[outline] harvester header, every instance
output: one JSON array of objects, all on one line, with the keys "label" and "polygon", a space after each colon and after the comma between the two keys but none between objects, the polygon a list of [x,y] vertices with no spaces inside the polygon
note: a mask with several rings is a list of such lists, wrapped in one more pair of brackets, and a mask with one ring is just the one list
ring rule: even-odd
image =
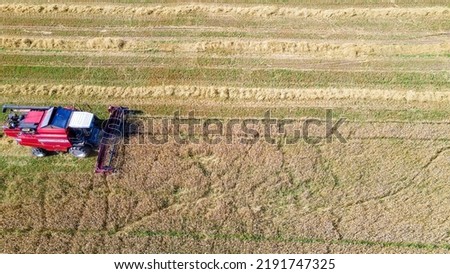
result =
[{"label": "harvester header", "polygon": [[109,173],[114,171],[114,160],[117,159],[118,147],[120,143],[123,138],[125,121],[126,121],[126,117],[129,112],[128,108],[124,107],[118,107],[110,106],[108,109],[110,113],[109,119],[104,123],[103,130],[103,135],[100,141],[98,149],[98,155],[96,163],[95,172],[98,173]]}]

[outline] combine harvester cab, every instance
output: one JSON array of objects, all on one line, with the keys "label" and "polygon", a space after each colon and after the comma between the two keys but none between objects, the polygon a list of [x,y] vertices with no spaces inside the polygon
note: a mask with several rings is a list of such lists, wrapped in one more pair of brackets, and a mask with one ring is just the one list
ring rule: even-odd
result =
[{"label": "combine harvester cab", "polygon": [[93,113],[76,110],[75,108],[55,107],[45,107],[7,105],[2,106],[2,112],[10,111],[6,123],[3,127],[4,134],[15,139],[19,145],[32,147],[32,154],[37,157],[43,157],[52,152],[67,152],[78,158],[86,158],[93,150],[98,149],[99,151],[95,172],[100,173],[109,173],[114,171],[112,164],[117,152],[117,147],[123,135],[123,130],[125,119],[128,109],[123,107],[109,107],[110,118],[102,123]]}]

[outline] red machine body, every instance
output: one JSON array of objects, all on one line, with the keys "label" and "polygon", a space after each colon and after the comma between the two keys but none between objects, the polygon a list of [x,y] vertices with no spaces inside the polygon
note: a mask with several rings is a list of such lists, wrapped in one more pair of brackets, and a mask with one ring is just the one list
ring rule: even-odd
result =
[{"label": "red machine body", "polygon": [[61,151],[66,152],[72,145],[69,139],[69,132],[68,128],[48,127],[42,127],[43,117],[47,114],[49,110],[30,110],[25,116],[21,122],[24,127],[4,127],[3,130],[6,135],[15,139],[20,145],[45,149],[47,151]]}]

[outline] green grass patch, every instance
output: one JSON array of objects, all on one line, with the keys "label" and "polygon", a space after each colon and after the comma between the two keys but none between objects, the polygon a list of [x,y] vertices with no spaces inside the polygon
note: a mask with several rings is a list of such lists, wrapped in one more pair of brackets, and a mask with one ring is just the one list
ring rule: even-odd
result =
[{"label": "green grass patch", "polygon": [[55,67],[33,66],[2,66],[0,70],[0,78],[3,83],[14,84],[22,83],[71,84],[76,84],[108,86],[138,86],[161,85],[219,85],[245,87],[290,88],[317,88],[336,87],[359,88],[396,88],[422,90],[439,89],[450,89],[450,83],[447,72],[432,72],[428,73],[412,72],[388,72],[366,71],[357,72],[347,71],[297,71],[285,69],[275,69],[271,70],[263,69],[252,70],[242,69],[198,68],[183,68],[179,67],[157,68],[135,68],[131,67],[119,68],[89,67]]},{"label": "green grass patch", "polygon": [[[160,103],[162,99],[157,102],[154,100],[146,104],[138,103],[121,99],[113,100],[97,99],[85,97],[77,98],[77,103],[73,104],[73,100],[69,97],[65,96],[27,96],[27,98],[18,98],[12,95],[4,98],[2,104],[34,105],[39,106],[45,105],[60,106],[73,106],[78,109],[91,112],[101,119],[106,119],[109,115],[107,109],[108,105],[113,104],[119,104],[127,106],[132,109],[142,112],[140,115],[158,117],[172,117],[177,110],[182,115],[187,115],[190,111],[194,111],[196,117],[225,119],[230,118],[263,118],[266,111],[270,110],[272,118],[324,118],[327,107],[319,107],[313,106],[309,107],[301,106],[291,107],[287,106],[283,107],[255,106],[251,108],[244,108],[237,105],[239,102],[233,100],[221,101],[220,105],[208,105],[209,102],[218,100],[204,99],[198,99],[195,104],[189,101],[181,105],[179,101]],[[427,121],[432,122],[448,121],[450,116],[450,110],[439,103],[434,108],[424,109],[413,107],[402,109],[357,109],[349,107],[332,107],[333,117],[345,117],[347,121],[354,122],[376,121],[383,122],[392,121],[415,122]],[[3,123],[6,119],[7,113],[0,113],[0,122]],[[32,100],[36,97],[36,101]],[[0,137],[2,133],[0,130]]]},{"label": "green grass patch", "polygon": [[440,54],[398,54],[395,56],[402,58],[406,58],[410,59],[411,58],[428,59],[432,59],[441,57],[450,58],[450,53],[444,53]]}]

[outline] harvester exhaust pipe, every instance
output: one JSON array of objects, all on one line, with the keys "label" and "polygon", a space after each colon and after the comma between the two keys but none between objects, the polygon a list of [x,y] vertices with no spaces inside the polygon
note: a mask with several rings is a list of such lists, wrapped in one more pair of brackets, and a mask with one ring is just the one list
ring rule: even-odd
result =
[{"label": "harvester exhaust pipe", "polygon": [[50,107],[42,106],[44,107],[28,106],[24,106],[14,105],[6,104],[2,106],[2,113],[4,113],[8,110],[23,110],[21,109],[30,110],[46,110],[50,109]]}]

